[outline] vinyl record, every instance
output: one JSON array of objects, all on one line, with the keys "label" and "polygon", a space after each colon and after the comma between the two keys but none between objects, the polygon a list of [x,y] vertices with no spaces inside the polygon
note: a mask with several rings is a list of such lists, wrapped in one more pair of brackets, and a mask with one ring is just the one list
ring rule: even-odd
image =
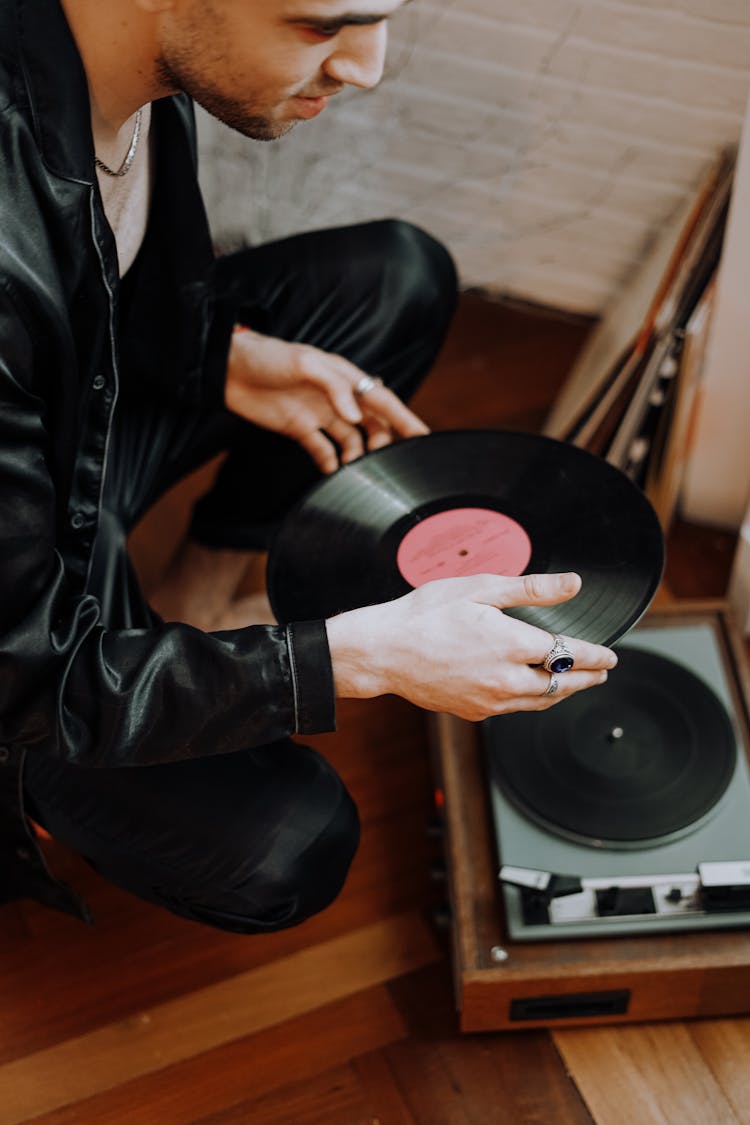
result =
[{"label": "vinyl record", "polygon": [[268,574],[269,597],[278,621],[326,618],[348,609],[393,599],[432,579],[480,573],[515,574],[575,571],[584,579],[581,592],[569,602],[549,607],[514,607],[506,613],[550,631],[610,645],[638,620],[651,601],[661,577],[664,556],[663,537],[657,517],[643,493],[625,475],[601,459],[571,445],[549,438],[517,432],[473,430],[440,432],[399,442],[368,454],[317,484],[282,523],[271,551]]},{"label": "vinyl record", "polygon": [[552,832],[596,847],[639,848],[665,843],[691,831],[713,811],[733,776],[737,760],[737,740],[726,708],[704,681],[677,662],[649,651],[622,646],[617,667],[603,686],[572,696],[563,706],[536,713],[518,713],[490,718],[483,723],[493,777],[512,801],[531,819]]}]

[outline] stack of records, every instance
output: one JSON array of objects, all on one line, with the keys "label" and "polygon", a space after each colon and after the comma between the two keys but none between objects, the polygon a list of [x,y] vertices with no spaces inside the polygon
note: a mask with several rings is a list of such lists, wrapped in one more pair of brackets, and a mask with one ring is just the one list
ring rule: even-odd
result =
[{"label": "stack of records", "polygon": [[627,290],[598,325],[546,422],[545,433],[602,456],[645,490],[666,529],[674,512],[690,440],[690,428],[708,334],[715,282],[728,215],[735,164],[735,154],[726,153],[711,170],[697,195],[664,232]]}]

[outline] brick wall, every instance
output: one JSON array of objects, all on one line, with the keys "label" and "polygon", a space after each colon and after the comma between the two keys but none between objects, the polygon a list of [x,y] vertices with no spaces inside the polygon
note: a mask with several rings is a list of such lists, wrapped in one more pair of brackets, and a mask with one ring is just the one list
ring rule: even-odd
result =
[{"label": "brick wall", "polygon": [[640,259],[651,238],[697,184],[707,164],[723,146],[739,139],[750,77],[750,3],[746,0],[416,0],[393,19],[386,78],[377,92],[341,94],[321,118],[301,125],[280,143],[256,144],[201,116],[202,179],[215,232],[220,242],[258,241],[312,227],[394,214],[414,220],[445,239],[458,260],[464,282],[576,311],[601,311]]}]

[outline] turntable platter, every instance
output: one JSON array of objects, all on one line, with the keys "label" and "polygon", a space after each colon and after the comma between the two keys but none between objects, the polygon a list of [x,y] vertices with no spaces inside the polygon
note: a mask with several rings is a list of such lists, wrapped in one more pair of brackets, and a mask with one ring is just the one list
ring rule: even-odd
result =
[{"label": "turntable platter", "polygon": [[710,813],[726,789],[734,773],[737,757],[736,737],[725,707],[708,685],[682,665],[652,652],[630,647],[619,650],[619,664],[605,685],[578,694],[546,712],[500,716],[484,722],[493,778],[525,814],[553,832],[597,847],[639,848],[668,840],[687,832]]}]

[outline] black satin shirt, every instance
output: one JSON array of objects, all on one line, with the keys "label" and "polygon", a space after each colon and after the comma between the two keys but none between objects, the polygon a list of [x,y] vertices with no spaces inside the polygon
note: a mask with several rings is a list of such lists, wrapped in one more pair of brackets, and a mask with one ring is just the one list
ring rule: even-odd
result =
[{"label": "black satin shirt", "polygon": [[[158,155],[152,223],[159,223],[159,250],[145,271],[139,330],[123,347],[118,336],[119,282],[115,241],[104,215],[96,183],[86,76],[58,0],[0,0],[0,681],[0,902],[27,895],[76,913],[83,911],[73,893],[48,875],[23,818],[20,779],[24,754],[43,754],[85,768],[128,767],[224,753],[302,733],[333,729],[335,721],[332,670],[323,622],[258,627],[208,634],[180,624],[163,624],[145,607],[137,628],[108,629],[89,581],[112,418],[120,387],[140,386],[166,402],[200,409],[221,405],[230,332],[239,310],[237,294],[223,296],[197,182],[192,104],[184,95],[160,100],[152,108]],[[149,314],[148,286],[160,294],[158,317]]]}]

